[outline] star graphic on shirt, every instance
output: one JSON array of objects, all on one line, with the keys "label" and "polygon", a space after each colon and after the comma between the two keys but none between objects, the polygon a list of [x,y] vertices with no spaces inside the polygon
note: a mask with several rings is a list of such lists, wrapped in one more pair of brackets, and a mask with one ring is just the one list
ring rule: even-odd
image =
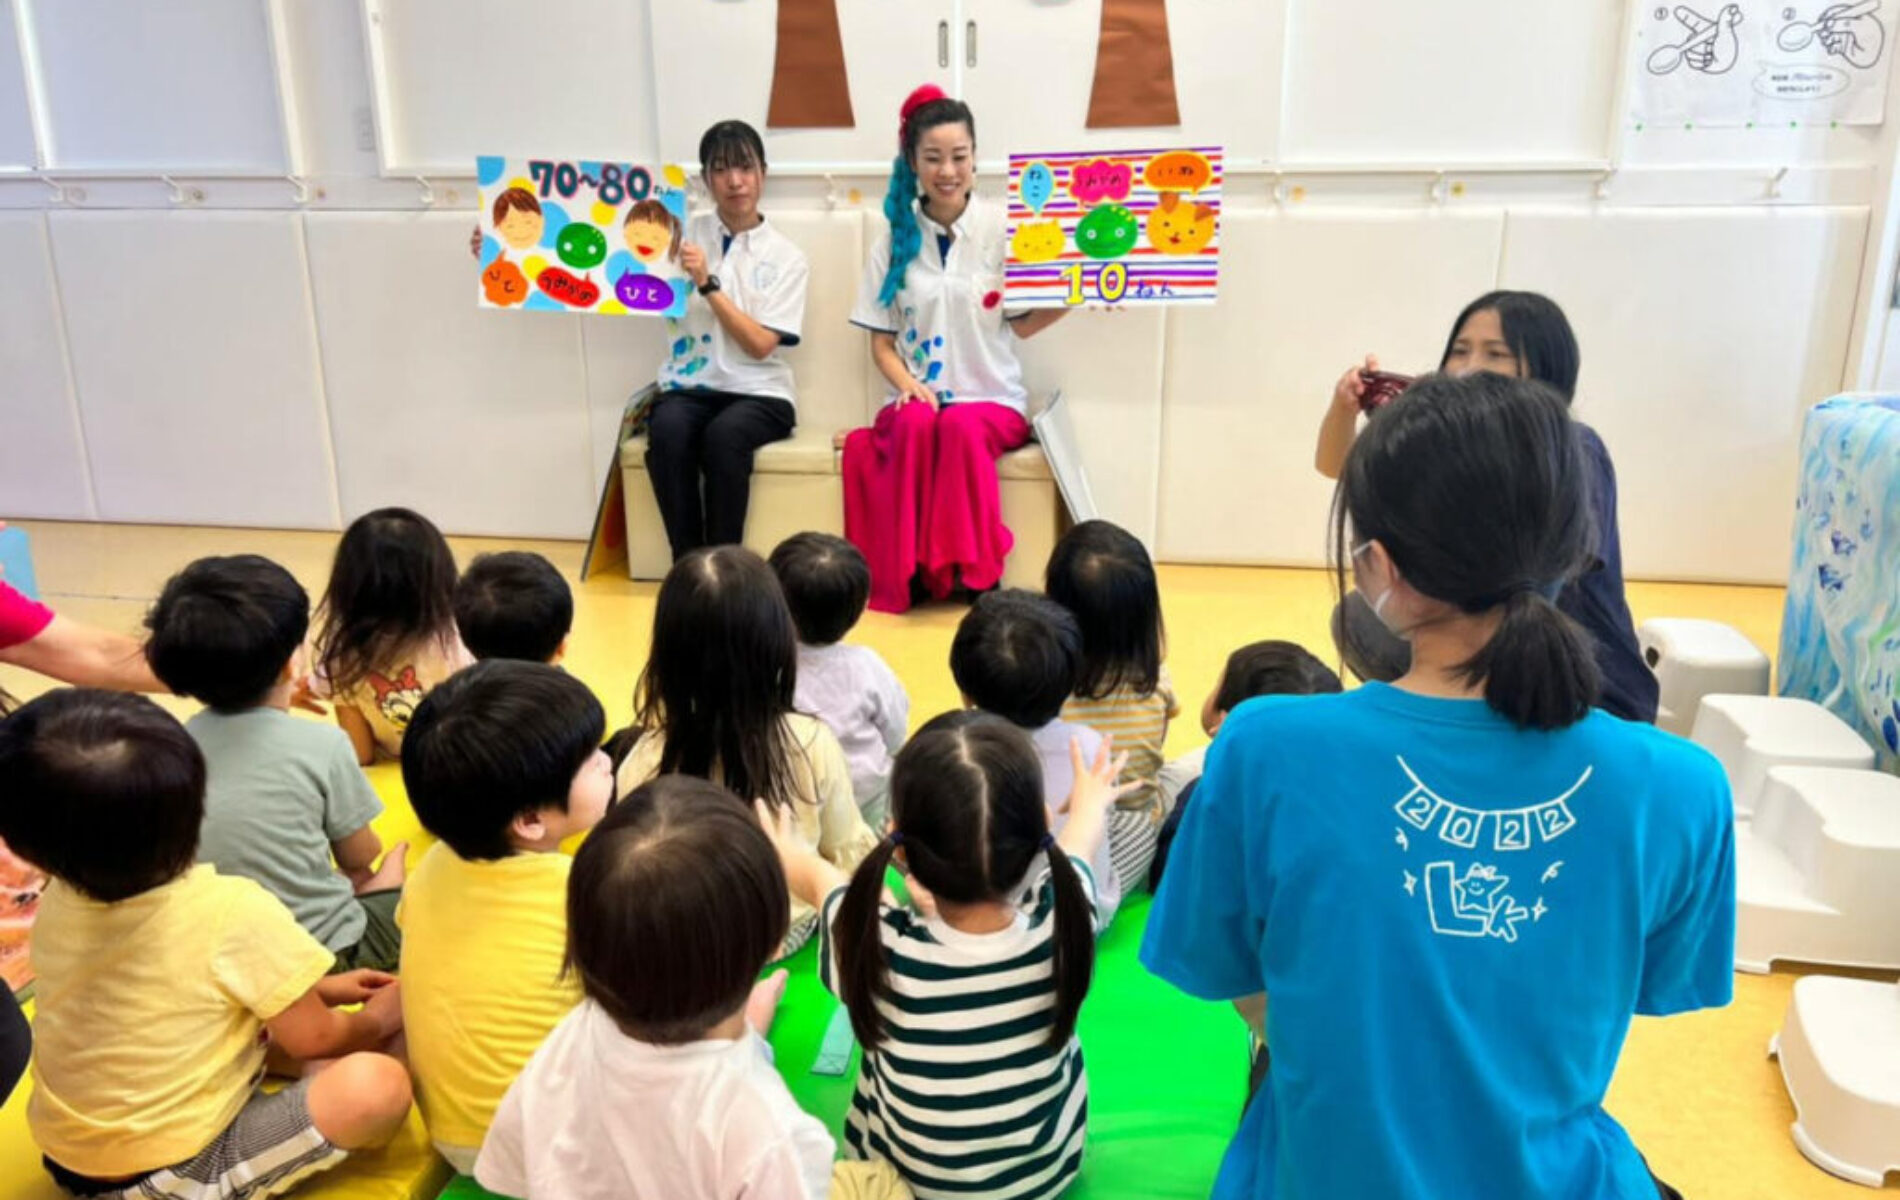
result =
[{"label": "star graphic on shirt", "polygon": [[1539,921],[1548,911],[1540,895],[1531,911],[1532,918],[1534,922]]},{"label": "star graphic on shirt", "polygon": [[1560,870],[1563,865],[1562,859],[1554,862],[1546,869],[1541,878],[1540,882],[1544,883],[1548,883],[1558,877]]},{"label": "star graphic on shirt", "polygon": [[1404,888],[1409,896],[1415,894],[1415,890],[1418,880],[1410,871],[1403,872],[1404,884]]},{"label": "star graphic on shirt", "polygon": [[1403,851],[1409,851],[1409,839],[1403,829],[1395,829],[1395,842]]}]

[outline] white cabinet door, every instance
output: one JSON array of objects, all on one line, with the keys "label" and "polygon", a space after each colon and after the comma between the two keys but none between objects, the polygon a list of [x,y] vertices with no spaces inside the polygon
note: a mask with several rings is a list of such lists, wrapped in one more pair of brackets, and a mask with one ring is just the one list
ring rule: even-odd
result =
[{"label": "white cabinet door", "polygon": [[652,5],[652,28],[661,153],[667,161],[695,164],[701,132],[720,120],[737,118],[755,125],[765,137],[768,161],[776,169],[855,166],[869,169],[887,166],[895,152],[898,108],[911,89],[928,81],[952,89],[957,0],[831,0],[836,5],[852,104],[853,128],[773,129],[766,125],[777,43],[778,4],[773,0],[667,0]]},{"label": "white cabinet door", "polygon": [[1026,3],[1022,0],[961,0],[955,61],[963,73],[963,93],[979,120],[979,158],[992,163],[1014,153],[1087,149],[1123,149],[1170,145],[1216,145],[1226,149],[1228,163],[1260,162],[1275,153],[1282,67],[1283,0],[1165,0],[1180,120],[1179,126],[1087,129],[1103,0]]}]

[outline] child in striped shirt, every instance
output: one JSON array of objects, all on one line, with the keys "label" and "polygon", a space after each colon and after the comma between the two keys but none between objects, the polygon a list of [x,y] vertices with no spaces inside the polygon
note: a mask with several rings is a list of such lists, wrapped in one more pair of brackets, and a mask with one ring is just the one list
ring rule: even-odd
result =
[{"label": "child in striped shirt", "polygon": [[[1061,837],[1050,835],[1038,759],[1025,733],[1000,717],[965,710],[939,716],[920,730],[896,757],[892,779],[893,830],[850,880],[796,839],[785,815],[760,807],[761,819],[773,834],[793,893],[821,907],[821,978],[846,1006],[865,1053],[844,1135],[849,1157],[890,1162],[920,1200],[1047,1200],[1060,1194],[1079,1174],[1085,1137],[1087,1085],[1075,1023],[1093,971],[1096,893],[1086,856],[1122,786],[1113,783],[1126,762],[1106,745],[1091,765],[1072,749],[1075,780]],[[892,906],[882,897],[886,870],[897,856],[935,897],[934,916]],[[1011,898],[1046,854],[1050,871],[1029,907],[1018,907]]]},{"label": "child in striped shirt", "polygon": [[1045,590],[1050,598],[1073,613],[1082,632],[1083,657],[1074,692],[1060,713],[1064,721],[1085,725],[1110,738],[1129,756],[1127,779],[1134,784],[1107,819],[1110,852],[1123,894],[1133,893],[1146,880],[1165,813],[1158,784],[1169,721],[1181,712],[1163,660],[1166,642],[1155,568],[1144,546],[1128,532],[1107,521],[1091,520],[1074,526],[1057,544],[1046,570]]}]

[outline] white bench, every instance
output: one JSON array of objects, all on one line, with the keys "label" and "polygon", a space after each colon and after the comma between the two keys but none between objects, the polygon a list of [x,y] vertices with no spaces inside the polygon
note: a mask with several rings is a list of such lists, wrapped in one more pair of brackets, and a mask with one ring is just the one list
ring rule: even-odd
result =
[{"label": "white bench", "polygon": [[1818,767],[1776,767],[1769,770],[1752,821],[1736,829],[1738,895],[1736,965],[1741,970],[1766,973],[1777,959],[1852,967],[1900,969],[1900,778],[1873,771]]},{"label": "white bench", "polygon": [[1656,725],[1670,732],[1688,737],[1703,697],[1712,694],[1767,695],[1770,689],[1770,663],[1768,657],[1736,629],[1716,621],[1684,618],[1659,618],[1644,622],[1636,632],[1645,663],[1658,678],[1660,695]]},{"label": "white bench", "polygon": [[[806,530],[843,535],[843,506],[838,435],[801,433],[792,439],[762,447],[756,455],[743,544],[765,556],[784,538]],[[1016,538],[1002,578],[1004,586],[1040,590],[1046,563],[1063,528],[1065,513],[1049,464],[1040,447],[1034,443],[1004,454],[998,462],[1002,518]],[[634,436],[620,446],[620,460],[627,521],[629,577],[638,580],[662,579],[671,565],[670,550],[645,467],[646,438]]]},{"label": "white bench", "polygon": [[1827,1172],[1868,1187],[1881,1188],[1888,1174],[1900,1170],[1900,986],[1890,983],[1810,975],[1796,982],[1782,1030],[1771,1046],[1797,1114],[1790,1133],[1803,1155]]},{"label": "white bench", "polygon": [[1874,764],[1874,752],[1852,728],[1822,706],[1803,699],[1745,695],[1711,695],[1703,698],[1692,729],[1692,739],[1711,751],[1720,760],[1728,776],[1738,817],[1747,818],[1753,813],[1769,770],[1777,766],[1827,766],[1869,770]]}]

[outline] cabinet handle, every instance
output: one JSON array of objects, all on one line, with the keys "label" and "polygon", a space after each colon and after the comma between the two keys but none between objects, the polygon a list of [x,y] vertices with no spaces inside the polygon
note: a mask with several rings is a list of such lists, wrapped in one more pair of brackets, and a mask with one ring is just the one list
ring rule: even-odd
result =
[{"label": "cabinet handle", "polygon": [[966,23],[966,67],[975,68],[978,62],[977,35],[977,22],[973,19]]},{"label": "cabinet handle", "polygon": [[949,20],[940,20],[938,27],[938,59],[940,68],[947,68],[949,64]]}]

